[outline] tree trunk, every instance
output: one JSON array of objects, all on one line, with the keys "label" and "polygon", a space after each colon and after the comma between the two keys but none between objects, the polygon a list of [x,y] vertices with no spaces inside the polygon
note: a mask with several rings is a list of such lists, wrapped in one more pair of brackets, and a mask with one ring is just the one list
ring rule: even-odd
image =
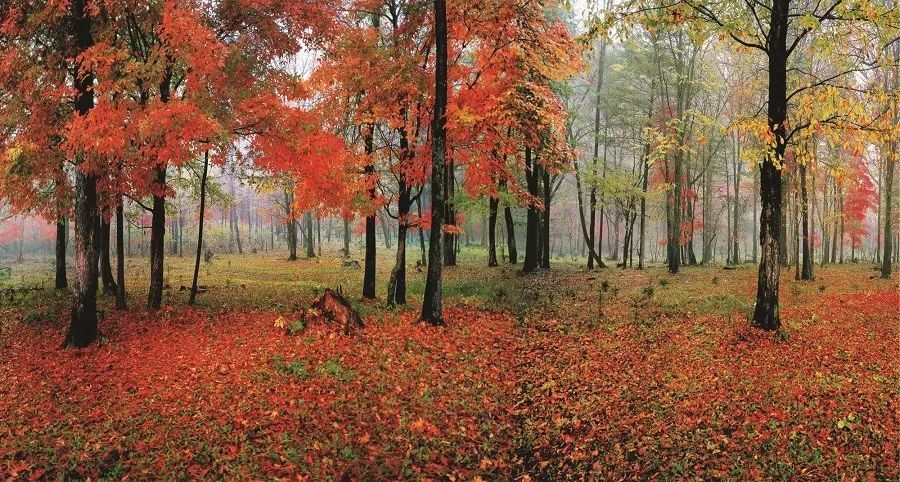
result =
[{"label": "tree trunk", "polygon": [[[87,347],[98,337],[97,316],[97,280],[96,248],[94,244],[93,221],[97,213],[96,176],[86,174],[76,167],[75,194],[75,234],[74,238],[75,252],[75,278],[73,284],[73,290],[70,326],[64,345],[72,344],[77,347]],[[93,46],[91,18],[85,11],[85,0],[72,0],[69,5],[77,47],[77,53],[83,53]],[[94,105],[93,88],[94,78],[91,72],[81,72],[74,81],[76,94],[75,109],[78,115],[85,116]]]},{"label": "tree trunk", "polygon": [[[893,243],[892,225],[893,221],[892,205],[893,201],[893,185],[896,166],[898,162],[898,141],[895,133],[889,144],[890,157],[885,160],[884,190],[885,188],[884,203],[883,242],[884,244],[881,269],[881,276],[886,279],[891,278],[892,266],[892,256],[896,248]],[[900,68],[898,64],[900,60],[900,42],[894,42],[893,90],[896,93],[900,87]],[[900,110],[898,98],[895,94],[890,101],[895,125],[900,124]]]},{"label": "tree trunk", "polygon": [[232,213],[231,223],[233,227],[234,232],[234,236],[236,243],[239,255],[243,255],[243,250],[242,239],[240,231],[240,217],[238,213],[238,207],[236,203],[231,209]]},{"label": "tree trunk", "polygon": [[[885,189],[884,209],[885,215],[883,225],[884,232],[883,239],[883,250],[881,270],[881,276],[886,279],[891,278],[892,266],[892,256],[894,248],[893,244],[892,227],[892,202],[894,174],[896,166],[896,161],[889,159],[886,162],[886,166],[884,183]],[[893,159],[896,155],[896,141],[891,146],[892,154]]]},{"label": "tree trunk", "polygon": [[113,276],[111,262],[110,242],[111,236],[111,229],[110,220],[107,219],[105,214],[101,214],[100,235],[100,269],[104,295],[110,296],[114,296],[117,291],[115,280]]},{"label": "tree trunk", "polygon": [[781,237],[782,201],[782,178],[779,166],[784,159],[787,111],[786,79],[787,75],[787,36],[789,0],[773,0],[771,13],[768,60],[769,83],[768,88],[768,123],[776,141],[771,153],[762,161],[760,169],[760,195],[761,205],[760,228],[761,259],[759,267],[758,282],[753,322],[756,326],[768,330],[778,330],[781,324],[779,309],[779,279],[780,275],[779,254],[779,241]]},{"label": "tree trunk", "polygon": [[55,261],[55,288],[59,290],[68,288],[66,268],[67,222],[66,218],[58,215],[56,223]]},{"label": "tree trunk", "polygon": [[[165,223],[166,216],[165,209],[166,163],[160,162],[155,169],[153,204],[151,227],[150,254],[150,286],[148,294],[148,308],[154,310],[161,307],[164,281],[165,233],[166,228]],[[170,98],[171,79],[173,75],[171,69],[167,69],[159,88],[161,103],[167,103]]]},{"label": "tree trunk", "polygon": [[201,175],[200,192],[200,202],[198,228],[197,245],[191,290],[189,298],[188,304],[192,305],[195,303],[198,286],[198,278],[200,262],[203,248],[203,233],[206,203],[206,185],[208,172],[209,158],[209,153],[207,150],[204,154],[204,161],[203,170]]},{"label": "tree trunk", "polygon": [[313,232],[313,216],[311,212],[307,212],[305,215],[306,239],[306,258],[313,258],[316,256],[314,243]]},{"label": "tree trunk", "polygon": [[379,219],[381,222],[383,241],[386,249],[390,250],[392,248],[391,241],[391,228],[389,220],[389,216],[385,215],[384,211],[379,211],[378,214]]},{"label": "tree trunk", "polygon": [[[373,212],[365,218],[365,258],[363,292],[363,297],[369,299],[374,299],[376,295],[376,222],[375,213]],[[371,155],[374,151],[374,145],[373,134],[374,126],[369,125],[364,137],[365,151],[367,155]],[[364,172],[370,178],[375,176],[375,168],[374,164],[370,163],[366,165]],[[370,179],[372,186],[368,193],[370,200],[374,200],[377,196],[374,179]]]},{"label": "tree trunk", "polygon": [[[522,272],[527,273],[533,272],[537,269],[539,262],[538,244],[540,215],[538,207],[530,200],[528,208],[526,230],[526,237],[525,258],[523,263]],[[525,147],[525,174],[528,192],[532,196],[537,200],[540,196],[540,168],[534,160],[532,155],[532,151],[530,147]]]},{"label": "tree trunk", "polygon": [[286,236],[289,252],[288,261],[294,261],[298,259],[297,253],[298,237],[296,222],[293,213],[293,194],[289,188],[284,189],[284,207],[287,219],[286,222]]},{"label": "tree trunk", "polygon": [[[165,247],[164,243],[165,229],[165,197],[161,195],[153,195],[150,248],[150,286],[148,294],[148,309],[154,310],[161,307],[164,279],[164,265]],[[161,191],[166,181],[166,172],[164,167],[157,167],[155,183]]]},{"label": "tree trunk", "polygon": [[734,170],[734,195],[733,218],[733,230],[732,239],[733,243],[732,250],[732,264],[736,265],[740,263],[739,248],[739,221],[740,213],[739,209],[740,203],[740,176],[741,172],[740,149],[740,141],[739,134],[735,132],[735,147]]},{"label": "tree trunk", "polygon": [[[387,302],[389,306],[401,305],[406,303],[406,251],[409,213],[411,205],[410,194],[410,190],[406,182],[406,176],[401,173],[398,179],[398,190],[399,194],[398,203],[398,234],[396,255],[394,268],[392,270],[388,285],[388,295]],[[405,152],[405,148],[401,146],[401,151]],[[405,139],[405,135],[400,138]]]},{"label": "tree trunk", "polygon": [[494,267],[498,266],[497,252],[496,247],[496,228],[499,206],[499,197],[492,196],[489,200],[488,234],[488,267]]},{"label": "tree trunk", "polygon": [[[573,159],[576,184],[576,195],[579,218],[584,244],[588,251],[588,269],[593,269],[594,263],[602,264],[600,257],[594,249],[593,237],[593,208],[591,212],[591,228],[589,232],[585,218],[584,208],[583,204],[581,178],[577,159]],[[596,202],[595,196],[593,201]]]},{"label": "tree trunk", "polygon": [[344,217],[343,222],[343,249],[345,258],[350,256],[350,244],[352,235],[350,227],[350,221]]},{"label": "tree trunk", "polygon": [[[420,248],[420,264],[422,267],[427,266],[428,257],[426,249],[426,245],[425,241],[424,232],[421,222],[418,225],[419,240]],[[421,192],[417,198],[417,210],[419,219],[421,220],[423,215],[421,202],[422,194]]]},{"label": "tree trunk", "polygon": [[[514,222],[511,209],[509,203],[505,203],[504,208],[504,223],[506,227],[507,239],[508,258],[510,264],[517,264],[518,260]],[[506,190],[507,188],[507,180],[501,180],[500,185],[501,189]]]},{"label": "tree trunk", "polygon": [[550,255],[551,251],[550,238],[550,211],[552,198],[550,172],[542,167],[541,171],[543,179],[543,198],[544,208],[542,212],[541,232],[540,236],[542,240],[540,258],[540,267],[544,269],[550,269]]},{"label": "tree trunk", "polygon": [[421,316],[421,320],[434,325],[443,325],[442,300],[442,252],[441,239],[443,220],[444,202],[442,188],[444,167],[446,156],[446,118],[447,96],[447,33],[446,0],[434,0],[435,11],[434,16],[435,25],[434,29],[436,53],[435,78],[435,93],[433,114],[431,175],[432,219],[430,231],[429,262]]},{"label": "tree trunk", "polygon": [[125,264],[124,241],[124,222],[125,224],[123,201],[120,195],[116,209],[116,285],[117,289],[116,294],[116,309],[122,310],[127,309],[125,291]]},{"label": "tree trunk", "polygon": [[800,213],[801,231],[800,236],[802,250],[802,254],[800,274],[800,279],[805,280],[813,280],[813,262],[811,249],[812,241],[810,234],[809,203],[809,199],[807,189],[807,168],[805,164],[801,163],[799,167],[800,183]]}]

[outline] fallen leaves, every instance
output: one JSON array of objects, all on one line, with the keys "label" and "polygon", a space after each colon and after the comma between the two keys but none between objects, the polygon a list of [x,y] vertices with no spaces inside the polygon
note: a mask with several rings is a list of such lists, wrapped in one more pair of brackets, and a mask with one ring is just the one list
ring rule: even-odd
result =
[{"label": "fallen leaves", "polygon": [[[527,279],[538,307],[518,319],[496,311],[458,305],[447,309],[448,328],[418,324],[415,311],[372,314],[356,337],[345,336],[317,322],[289,334],[285,328],[303,312],[177,309],[156,313],[111,313],[105,324],[108,342],[82,351],[58,349],[58,336],[48,336],[48,325],[8,327],[0,338],[0,475],[11,478],[311,478],[496,480],[501,479],[636,479],[696,477],[713,479],[776,478],[897,478],[897,441],[900,437],[896,328],[897,291],[869,285],[863,291],[850,275],[823,294],[807,284],[782,309],[790,335],[782,339],[752,328],[729,310],[741,308],[742,283],[723,283],[701,301],[692,301],[702,270],[661,286],[638,318],[630,310],[625,285],[640,291],[647,281],[630,272],[612,282],[624,292],[607,298],[602,321],[593,320],[594,286],[559,282],[565,273]],[[569,295],[553,286],[578,286]]]}]

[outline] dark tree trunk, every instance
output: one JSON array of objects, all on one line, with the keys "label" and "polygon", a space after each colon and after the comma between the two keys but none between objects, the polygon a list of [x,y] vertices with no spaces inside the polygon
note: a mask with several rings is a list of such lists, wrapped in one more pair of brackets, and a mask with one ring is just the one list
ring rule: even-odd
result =
[{"label": "dark tree trunk", "polygon": [[[74,238],[75,252],[75,278],[73,284],[73,290],[70,326],[64,345],[72,344],[77,347],[87,347],[98,337],[97,316],[97,288],[98,282],[96,256],[96,247],[94,243],[94,219],[97,214],[96,176],[84,174],[80,169],[76,169],[75,192],[75,234]],[[77,47],[77,53],[83,53],[93,46],[91,18],[85,11],[85,0],[72,0],[69,5]],[[89,72],[80,72],[75,81],[76,100],[75,109],[78,115],[86,115],[94,105],[93,88],[94,76]]]},{"label": "dark tree trunk", "polygon": [[233,226],[234,238],[236,242],[238,252],[239,256],[243,254],[243,248],[242,241],[239,224],[240,222],[240,217],[238,214],[238,208],[237,204],[231,206],[231,225]]},{"label": "dark tree trunk", "polygon": [[306,258],[313,258],[316,256],[314,243],[313,232],[313,216],[311,212],[307,212],[305,215],[306,239]]},{"label": "dark tree trunk", "polygon": [[492,196],[489,201],[488,234],[488,267],[494,267],[498,266],[497,252],[496,247],[496,228],[500,198]]},{"label": "dark tree trunk", "polygon": [[[148,294],[148,308],[153,310],[161,308],[164,276],[164,265],[165,247],[164,243],[165,229],[165,196],[153,195],[150,248],[150,286]],[[157,167],[155,183],[158,189],[162,189],[166,181],[166,172],[164,167]]]},{"label": "dark tree trunk", "polygon": [[[573,160],[575,174],[576,186],[576,195],[578,210],[580,224],[583,240],[587,248],[588,264],[588,269],[592,269],[596,260],[598,265],[602,265],[602,261],[594,248],[593,223],[593,208],[591,212],[591,228],[589,232],[585,218],[584,208],[583,204],[581,178],[577,159]],[[594,196],[594,203],[596,201]]]},{"label": "dark tree trunk", "polygon": [[[539,262],[539,254],[538,250],[540,214],[538,207],[533,202],[529,202],[527,217],[525,258],[523,263],[522,272],[527,273],[533,272],[537,269]],[[532,196],[536,199],[540,199],[540,169],[534,161],[532,157],[532,151],[530,147],[525,147],[525,174],[528,192]]]},{"label": "dark tree trunk", "polygon": [[66,268],[67,222],[66,217],[58,216],[56,223],[55,261],[55,289],[64,289],[68,288]]},{"label": "dark tree trunk", "polygon": [[112,272],[110,243],[111,235],[111,227],[110,222],[104,213],[101,217],[100,224],[100,268],[104,295],[109,296],[114,296],[117,291],[115,280]]},{"label": "dark tree trunk", "polygon": [[287,219],[286,224],[286,236],[289,252],[288,261],[294,261],[298,259],[297,253],[298,237],[296,222],[293,213],[293,194],[290,189],[285,189],[284,194],[285,203],[284,207]]},{"label": "dark tree trunk", "polygon": [[[406,258],[407,236],[411,206],[411,190],[407,183],[406,174],[401,170],[398,176],[398,191],[399,195],[397,206],[398,210],[397,214],[398,230],[397,248],[394,268],[392,270],[388,285],[388,297],[387,301],[389,306],[401,305],[406,303]],[[401,160],[405,165],[412,159],[413,153],[410,149],[406,128],[402,127],[399,131]],[[405,110],[402,117],[406,118]]]},{"label": "dark tree trunk", "polygon": [[[512,214],[511,208],[508,203],[505,203],[504,210],[504,218],[507,234],[508,259],[510,264],[517,264],[518,260],[514,221]],[[501,180],[500,185],[501,189],[505,190],[507,187],[507,180]]]},{"label": "dark tree trunk", "polygon": [[669,192],[669,205],[667,209],[668,214],[667,218],[668,222],[667,231],[667,263],[668,271],[673,274],[678,274],[681,263],[681,223],[682,199],[681,190],[681,154],[676,151],[673,161],[674,166],[673,171],[673,186]]},{"label": "dark tree trunk", "polygon": [[[424,230],[421,223],[419,223],[418,228],[420,248],[420,263],[422,267],[427,266],[427,255],[425,239],[424,234]],[[420,193],[417,199],[417,209],[419,218],[421,221],[423,215],[421,202],[422,194]]]},{"label": "dark tree trunk", "polygon": [[[166,217],[165,208],[166,166],[165,162],[160,162],[155,169],[154,185],[156,190],[153,196],[153,205],[151,227],[150,254],[150,286],[148,294],[148,308],[154,310],[161,307],[164,280],[165,234],[166,227],[165,222]],[[161,103],[167,103],[170,99],[171,80],[173,75],[171,69],[168,69],[159,87]]]},{"label": "dark tree trunk", "polygon": [[201,176],[200,191],[200,202],[198,227],[197,246],[193,274],[191,290],[188,303],[191,305],[195,304],[198,287],[198,280],[200,261],[203,249],[203,233],[206,203],[206,185],[208,172],[209,158],[209,153],[207,150],[204,154],[204,162]]},{"label": "dark tree trunk", "polygon": [[169,250],[169,254],[172,256],[176,256],[178,252],[178,219],[177,215],[171,218],[171,227],[170,225],[171,232]]},{"label": "dark tree trunk", "polygon": [[432,214],[428,267],[421,319],[433,325],[443,325],[442,300],[442,254],[441,237],[443,221],[444,197],[442,190],[446,153],[447,66],[447,33],[446,0],[434,0],[435,14],[435,25],[434,30],[436,51],[434,108],[433,110],[431,182]]},{"label": "dark tree trunk", "polygon": [[787,111],[787,88],[786,84],[787,70],[787,36],[789,0],[773,0],[772,6],[769,37],[768,68],[769,77],[768,92],[768,122],[776,141],[772,152],[760,165],[760,198],[761,202],[760,231],[761,258],[759,268],[758,283],[753,321],[756,326],[768,330],[776,330],[780,328],[779,298],[779,279],[780,275],[779,252],[779,241],[781,237],[782,201],[782,175],[778,166],[784,160]]},{"label": "dark tree trunk", "polygon": [[[398,234],[396,255],[394,268],[392,270],[388,285],[388,297],[387,302],[389,306],[401,305],[406,303],[406,251],[409,213],[411,205],[410,194],[410,190],[406,183],[406,179],[404,174],[400,174],[398,181],[398,189],[399,193],[398,206]],[[405,150],[402,146],[400,150]]]},{"label": "dark tree trunk", "polygon": [[[373,212],[365,219],[365,260],[363,290],[363,297],[369,299],[374,299],[376,295],[376,222],[375,213]],[[368,156],[374,152],[373,126],[369,126],[364,136],[365,151]],[[370,163],[365,168],[364,172],[369,177],[374,177],[375,173],[375,165]],[[370,180],[372,186],[369,190],[369,198],[374,201],[377,195],[374,180]]]},{"label": "dark tree trunk", "polygon": [[343,246],[344,256],[349,257],[350,255],[350,249],[351,235],[350,222],[346,217],[343,221]]},{"label": "dark tree trunk", "polygon": [[550,269],[550,255],[551,251],[550,238],[550,213],[552,197],[551,186],[551,180],[549,170],[541,168],[543,180],[543,195],[544,209],[542,213],[541,234],[541,240],[540,267],[546,269]]},{"label": "dark tree trunk", "polygon": [[124,222],[125,224],[123,201],[120,195],[116,209],[116,289],[116,309],[122,310],[127,309],[125,291],[125,264],[124,241]]}]

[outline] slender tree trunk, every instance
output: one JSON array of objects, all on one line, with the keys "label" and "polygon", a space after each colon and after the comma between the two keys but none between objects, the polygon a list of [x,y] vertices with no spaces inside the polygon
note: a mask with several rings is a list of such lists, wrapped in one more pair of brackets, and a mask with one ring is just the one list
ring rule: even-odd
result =
[{"label": "slender tree trunk", "polygon": [[[591,227],[589,231],[585,218],[582,194],[582,190],[581,177],[577,159],[573,159],[576,184],[576,195],[580,225],[585,246],[588,251],[588,269],[593,269],[595,260],[602,265],[602,261],[594,248],[594,236],[593,234],[594,228],[593,207],[591,210]],[[597,201],[594,193],[593,203]]]},{"label": "slender tree trunk", "polygon": [[[96,247],[94,243],[94,219],[97,214],[97,176],[87,175],[76,167],[75,194],[75,231],[74,235],[75,255],[75,278],[73,284],[71,323],[64,345],[72,344],[76,347],[87,347],[98,337],[97,316],[97,280]],[[85,0],[72,0],[69,5],[78,53],[83,53],[94,45],[91,29],[91,17],[85,10]],[[85,116],[94,105],[93,89],[94,77],[91,72],[80,72],[74,81],[76,94],[75,109],[78,115]]]},{"label": "slender tree trunk", "polygon": [[[406,251],[409,213],[411,206],[410,189],[407,185],[405,173],[398,176],[398,234],[395,264],[392,270],[388,285],[388,295],[387,302],[389,306],[401,305],[406,303]],[[401,140],[401,151],[407,156],[408,146]],[[405,133],[401,136],[402,140],[406,138]]]},{"label": "slender tree trunk", "polygon": [[739,135],[735,132],[735,144],[734,173],[734,190],[733,223],[733,231],[732,238],[733,242],[732,251],[732,263],[736,265],[740,264],[739,245],[740,189],[740,176],[741,172],[740,149],[740,140]]},{"label": "slender tree trunk", "polygon": [[[888,150],[890,154],[889,158],[885,159],[885,166],[884,187],[885,191],[884,200],[884,219],[883,226],[884,232],[883,239],[884,245],[881,269],[881,276],[886,279],[891,278],[892,268],[892,256],[895,252],[893,233],[892,229],[893,217],[892,210],[895,172],[898,161],[898,140],[895,132],[889,144]],[[894,64],[893,69],[893,90],[896,94],[900,88],[900,48],[900,42],[895,41],[893,47]],[[898,96],[894,95],[890,100],[895,125],[900,124],[900,110]]]},{"label": "slender tree trunk", "polygon": [[[529,203],[527,216],[525,258],[523,263],[522,272],[527,273],[533,272],[537,269],[539,261],[538,243],[540,215],[538,208],[534,203]],[[525,147],[525,174],[527,186],[529,194],[535,198],[539,198],[539,187],[540,177],[539,168],[533,159],[531,147]]]},{"label": "slender tree trunk", "polygon": [[[591,184],[589,203],[590,214],[589,219],[589,238],[587,242],[589,246],[588,269],[593,269],[595,261],[598,268],[606,268],[605,264],[602,259],[602,234],[603,216],[601,211],[600,221],[601,233],[597,240],[596,225],[597,193],[596,182],[597,166],[599,162],[600,128],[602,117],[602,89],[604,80],[607,43],[604,39],[600,45],[597,61],[597,73],[598,77],[595,89],[594,119],[593,132],[594,138],[593,149],[592,170],[593,178]],[[605,162],[605,148],[606,142],[604,139],[604,164]]]},{"label": "slender tree trunk", "polygon": [[[155,310],[161,308],[164,280],[165,234],[166,227],[165,222],[166,218],[165,207],[166,165],[163,160],[155,169],[153,204],[151,227],[150,254],[150,286],[148,294],[148,309]],[[161,103],[167,103],[170,99],[170,91],[173,72],[168,68],[159,87]]]},{"label": "slender tree trunk", "polygon": [[391,228],[389,220],[389,216],[385,215],[383,210],[378,212],[378,217],[381,222],[383,241],[386,249],[390,250],[392,248],[391,241]]},{"label": "slender tree trunk", "polygon": [[120,195],[116,209],[116,285],[117,289],[116,294],[116,309],[123,310],[127,308],[125,290],[125,264],[124,241],[124,225],[125,223],[123,201]]},{"label": "slender tree trunk", "polygon": [[497,252],[496,247],[496,228],[500,198],[492,196],[489,200],[488,234],[488,267],[494,267],[498,266]]},{"label": "slender tree trunk", "polygon": [[[757,226],[757,221],[759,218],[757,196],[753,196],[753,233],[752,252],[753,262],[757,264],[758,258],[758,243],[756,240],[758,239]],[[759,179],[759,169],[754,172],[754,192],[760,192]]]},{"label": "slender tree trunk", "polygon": [[343,249],[345,258],[350,256],[350,244],[352,235],[350,227],[350,221],[344,217],[343,222]]},{"label": "slender tree trunk", "polygon": [[840,192],[839,208],[840,222],[839,249],[839,263],[843,265],[844,259],[844,250],[845,228],[845,222],[844,205],[845,201],[844,197],[845,195],[842,189]]},{"label": "slender tree trunk", "polygon": [[648,141],[645,147],[645,154],[643,158],[642,192],[640,206],[640,224],[639,259],[638,269],[642,270],[644,268],[645,252],[645,233],[646,211],[646,200],[648,188],[649,164],[649,152],[650,146]]},{"label": "slender tree trunk", "polygon": [[[427,266],[428,259],[427,255],[425,239],[424,234],[424,230],[421,223],[419,223],[418,227],[420,250],[420,264],[422,267]],[[423,215],[421,200],[422,196],[421,192],[417,198],[417,211],[419,219],[421,220]]]},{"label": "slender tree trunk", "polygon": [[[511,208],[508,203],[505,203],[504,208],[504,223],[506,227],[507,239],[508,258],[510,264],[517,264],[518,260],[514,222]],[[507,180],[501,180],[500,185],[503,190],[507,189]]]},{"label": "slender tree trunk", "polygon": [[801,163],[799,167],[800,183],[800,219],[802,229],[800,234],[802,250],[802,254],[800,275],[800,279],[805,280],[813,280],[813,262],[811,248],[812,242],[811,237],[809,213],[809,199],[807,189],[807,169],[805,164]]},{"label": "slender tree trunk", "polygon": [[551,251],[550,240],[550,211],[552,198],[550,172],[542,167],[541,171],[543,179],[543,198],[544,208],[542,212],[541,234],[540,236],[542,240],[541,246],[542,250],[540,254],[540,267],[544,269],[550,269],[550,255]]},{"label": "slender tree trunk", "polygon": [[[164,243],[165,229],[165,197],[161,195],[153,195],[150,248],[150,288],[148,294],[148,309],[154,310],[161,308],[164,280],[164,265],[165,247]],[[166,180],[166,172],[164,167],[157,167],[155,182],[159,190],[164,188]]]},{"label": "slender tree trunk", "polygon": [[305,215],[306,239],[306,258],[313,258],[316,256],[314,243],[313,232],[313,216],[311,212],[307,212]]},{"label": "slender tree trunk", "polygon": [[59,290],[68,288],[66,268],[67,226],[67,222],[66,218],[58,215],[56,223],[55,261],[55,288]]},{"label": "slender tree trunk", "polygon": [[442,253],[441,238],[443,222],[444,200],[442,186],[444,165],[446,158],[446,118],[447,96],[447,33],[446,0],[434,0],[434,29],[436,53],[435,74],[435,93],[433,114],[431,180],[432,212],[432,222],[430,230],[429,262],[421,316],[422,320],[433,325],[443,325],[442,300]]},{"label": "slender tree trunk", "polygon": [[786,130],[785,123],[787,116],[787,36],[789,0],[773,0],[771,11],[768,60],[769,65],[768,106],[768,122],[776,141],[771,153],[762,161],[760,169],[760,194],[761,204],[760,229],[761,259],[759,270],[757,291],[753,322],[756,326],[768,330],[780,329],[779,294],[780,266],[779,261],[779,241],[781,237],[782,201],[782,181],[781,170],[776,166],[784,159]]},{"label": "slender tree trunk", "polygon": [[233,205],[231,210],[232,214],[231,223],[233,227],[234,231],[234,235],[239,255],[243,255],[243,250],[242,239],[240,231],[240,217],[238,213],[238,205]]},{"label": "slender tree trunk", "polygon": [[[881,270],[881,276],[886,279],[891,278],[892,266],[892,255],[895,248],[893,244],[892,226],[893,216],[892,210],[894,173],[896,166],[896,161],[888,159],[886,162],[886,166],[884,184],[885,189],[884,202],[884,218],[883,227],[884,231],[883,240],[884,245],[883,250]],[[896,157],[896,143],[892,143],[891,149]]]},{"label": "slender tree trunk", "polygon": [[286,236],[289,252],[288,261],[294,261],[298,259],[297,253],[298,241],[298,236],[296,223],[293,212],[293,194],[290,188],[285,188],[284,193],[284,207],[286,215]]},{"label": "slender tree trunk", "polygon": [[113,276],[111,262],[110,242],[111,236],[111,229],[110,220],[106,219],[106,215],[102,213],[100,223],[100,269],[104,295],[110,296],[114,296],[117,291],[115,280]]},{"label": "slender tree trunk", "polygon": [[195,302],[198,289],[198,280],[200,261],[203,249],[203,234],[206,204],[206,186],[208,173],[209,157],[209,153],[207,150],[204,154],[204,162],[201,176],[200,191],[200,201],[198,227],[197,246],[193,273],[192,284],[188,304],[193,305]]},{"label": "slender tree trunk", "polygon": [[822,249],[820,266],[823,266],[828,263],[830,252],[830,241],[831,237],[828,228],[827,218],[829,217],[828,202],[828,192],[829,182],[826,176],[823,180],[823,200],[820,221],[820,231],[822,242]]},{"label": "slender tree trunk", "polygon": [[[363,292],[363,297],[369,299],[374,299],[376,295],[376,222],[375,213],[373,212],[365,218],[365,258]],[[367,155],[371,155],[374,151],[374,126],[369,125],[364,136],[365,151]],[[369,177],[374,177],[375,173],[375,168],[374,164],[370,163],[365,166],[365,174]],[[372,186],[369,190],[368,194],[370,199],[374,200],[377,194],[373,179]]]}]

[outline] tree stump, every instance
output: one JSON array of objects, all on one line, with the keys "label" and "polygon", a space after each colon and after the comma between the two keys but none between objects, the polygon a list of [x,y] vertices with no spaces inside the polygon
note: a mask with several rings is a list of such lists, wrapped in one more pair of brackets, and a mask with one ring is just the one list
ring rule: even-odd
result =
[{"label": "tree stump", "polygon": [[363,322],[359,314],[339,290],[326,289],[324,293],[311,305],[329,325],[339,327],[345,335],[350,335],[356,330],[364,326]]}]

